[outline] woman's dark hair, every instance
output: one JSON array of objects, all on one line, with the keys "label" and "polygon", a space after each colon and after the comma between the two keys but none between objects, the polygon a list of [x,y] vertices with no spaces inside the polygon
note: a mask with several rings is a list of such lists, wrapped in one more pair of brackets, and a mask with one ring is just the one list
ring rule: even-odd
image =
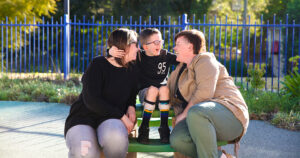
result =
[{"label": "woman's dark hair", "polygon": [[206,46],[205,37],[203,33],[201,31],[193,29],[194,30],[185,30],[180,32],[176,34],[175,38],[175,42],[179,37],[183,37],[187,39],[189,43],[191,43],[193,46],[193,53],[195,54],[199,54],[201,52],[206,52]]},{"label": "woman's dark hair", "polygon": [[[108,45],[111,49],[112,46],[116,46],[119,49],[126,51],[126,49],[131,43],[136,42],[137,42],[137,36],[138,36],[136,32],[132,30],[130,30],[126,28],[121,28],[114,30],[110,35],[108,39]],[[125,63],[124,58],[124,57],[122,58],[115,58],[116,62],[121,65],[125,67],[127,67],[127,63]]]}]

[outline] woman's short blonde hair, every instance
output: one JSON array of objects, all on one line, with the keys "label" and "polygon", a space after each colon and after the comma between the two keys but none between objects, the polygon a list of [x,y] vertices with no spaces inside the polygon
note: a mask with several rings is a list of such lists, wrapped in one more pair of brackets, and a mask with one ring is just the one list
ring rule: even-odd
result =
[{"label": "woman's short blonde hair", "polygon": [[201,52],[206,52],[206,45],[205,38],[204,34],[201,31],[194,29],[190,30],[185,30],[180,32],[176,34],[175,38],[175,42],[179,37],[183,37],[187,39],[189,43],[191,43],[193,46],[193,53],[195,54],[199,54]]}]

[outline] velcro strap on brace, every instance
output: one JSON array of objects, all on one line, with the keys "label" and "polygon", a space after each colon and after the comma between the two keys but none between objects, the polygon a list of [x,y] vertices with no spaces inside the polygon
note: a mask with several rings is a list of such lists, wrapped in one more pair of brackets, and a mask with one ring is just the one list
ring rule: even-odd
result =
[{"label": "velcro strap on brace", "polygon": [[152,110],[153,112],[155,108],[155,104],[151,104],[146,102],[143,102],[144,107],[144,111],[147,110],[152,112]]},{"label": "velcro strap on brace", "polygon": [[165,104],[159,103],[159,109],[160,111],[165,110],[169,110],[170,108],[170,104]]}]

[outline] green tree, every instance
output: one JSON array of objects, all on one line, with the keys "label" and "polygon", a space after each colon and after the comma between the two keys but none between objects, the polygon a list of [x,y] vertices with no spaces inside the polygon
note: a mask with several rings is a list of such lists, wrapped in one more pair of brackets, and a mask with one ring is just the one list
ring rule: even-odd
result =
[{"label": "green tree", "polygon": [[[139,17],[142,16],[144,21],[145,19],[148,23],[148,16],[152,16],[152,23],[155,19],[157,21],[159,16],[161,16],[161,20],[166,20],[167,22],[169,16],[174,17],[177,21],[177,17],[185,13],[186,13],[190,16],[194,14],[201,16],[207,13],[208,9],[212,5],[212,0],[166,0],[162,1],[144,0],[108,0],[85,0],[83,4],[81,0],[70,0],[70,14],[72,18],[75,15],[80,18],[84,15],[89,19],[93,16],[95,16],[97,20],[100,20],[100,16],[114,16],[114,18],[119,20],[122,15],[127,21],[131,15],[133,20],[139,22]],[[56,19],[63,16],[63,1],[57,3],[59,9],[57,13],[53,14]]]},{"label": "green tree", "polygon": [[[12,24],[19,23],[29,23],[34,24],[33,20],[34,20],[35,17],[35,23],[40,22],[42,22],[42,16],[46,16],[50,17],[50,13],[55,13],[56,9],[56,2],[60,0],[4,0],[0,1],[0,22],[6,23],[6,18],[8,19],[7,23],[14,23]],[[3,28],[4,38],[6,34],[7,31],[8,37],[8,48],[11,48],[11,40],[13,41],[17,40],[14,38],[20,38],[19,31],[15,31],[15,29],[19,29],[18,27],[12,26],[14,27],[6,26]],[[29,29],[33,29],[36,27],[30,26],[32,27],[21,27],[22,31],[22,32],[26,30],[27,34]],[[17,47],[19,47],[21,42],[17,42]],[[13,42],[13,49],[15,46],[15,42]],[[0,41],[0,45],[2,42],[6,43],[4,42],[6,41]],[[17,21],[15,21],[15,18],[17,18]],[[14,33],[17,32],[17,35]],[[13,30],[13,32],[10,31]],[[3,45],[6,46],[6,44]],[[25,20],[26,17],[26,22]]]},{"label": "green tree", "polygon": [[[114,1],[106,0],[85,0],[83,4],[83,1],[81,0],[70,0],[70,18],[73,19],[75,18],[73,18],[76,14],[77,19],[82,19],[83,15],[84,17],[85,15],[86,19],[90,19],[93,15],[97,20],[100,20],[100,16],[104,15],[105,16],[111,16],[112,14],[112,2]],[[64,13],[64,1],[62,0],[57,3],[57,7],[58,9],[56,13],[51,15],[54,17],[54,19],[59,20],[60,17],[63,17]]]},{"label": "green tree", "polygon": [[[212,17],[215,15],[218,17],[222,17],[222,21],[225,21],[225,16],[228,16],[228,22],[232,21],[236,22],[236,20],[238,17],[240,22],[245,19],[243,19],[244,5],[244,0],[215,0],[212,4],[210,8],[208,10],[208,16]],[[247,18],[246,20],[247,24],[249,20],[248,17],[249,15],[251,19],[251,23],[254,23],[255,20],[258,23],[260,23],[260,12],[264,10],[267,6],[267,2],[270,0],[248,0],[247,9]],[[240,2],[240,6],[239,10],[234,10],[233,7],[233,3],[238,1]]]},{"label": "green tree", "polygon": [[[35,19],[35,23],[42,22],[42,16],[49,17],[51,13],[55,13],[56,9],[56,2],[60,0],[0,0],[0,22],[6,23],[6,19],[8,20],[7,23],[14,23],[12,24],[19,23],[29,23],[34,24],[33,20]],[[0,35],[3,37],[8,36],[7,40],[0,41],[0,45],[4,46],[3,50],[0,50],[1,51],[5,52],[5,50],[13,48],[11,53],[13,53],[18,49],[24,45],[24,41],[19,43],[20,38],[21,38],[19,30],[20,28],[23,34],[25,30],[27,34],[30,28],[32,30],[38,27],[31,26],[31,27],[4,26],[2,28],[3,34]],[[7,58],[4,53],[2,57],[1,55],[0,58]],[[6,65],[5,60],[0,65]],[[5,66],[3,67],[4,71],[5,71]],[[14,19],[17,18],[17,21]],[[26,22],[25,20],[26,17]]]},{"label": "green tree", "polygon": [[181,15],[185,13],[189,16],[195,15],[200,18],[204,16],[203,15],[207,13],[212,4],[212,1],[214,0],[171,0],[171,5],[172,11],[173,11],[175,15]]},{"label": "green tree", "polygon": [[5,21],[7,16],[9,20],[10,21],[14,21],[16,16],[18,19],[18,21],[24,21],[25,17],[27,22],[29,21],[33,21],[33,17],[35,17],[37,21],[41,21],[41,17],[44,16],[50,16],[51,13],[55,13],[56,9],[56,2],[60,0],[3,0],[1,1],[0,2],[0,21]]},{"label": "green tree", "polygon": [[[300,11],[299,13],[300,7],[300,0],[269,0],[269,1],[265,10],[261,11],[262,14],[264,14],[264,22],[266,23],[268,19],[270,23],[273,23],[273,17],[276,13],[276,23],[277,25],[281,19],[283,24],[287,23],[286,22],[286,17],[288,13],[288,22],[289,24],[293,24],[294,19],[296,24],[299,24],[300,20]],[[288,59],[296,55],[299,50],[299,45],[298,47],[299,42],[299,38],[297,38],[297,34],[295,32],[294,37],[294,49],[292,46],[293,37],[293,33],[292,28],[288,27],[287,52],[287,59]],[[285,42],[286,35],[285,37],[286,29],[287,28],[283,28],[282,31],[282,39],[285,39],[282,42]],[[287,68],[289,73],[290,71],[288,70],[291,70],[292,66],[291,64],[287,64]],[[282,49],[285,50],[285,48]],[[291,53],[294,52],[294,54]]]}]

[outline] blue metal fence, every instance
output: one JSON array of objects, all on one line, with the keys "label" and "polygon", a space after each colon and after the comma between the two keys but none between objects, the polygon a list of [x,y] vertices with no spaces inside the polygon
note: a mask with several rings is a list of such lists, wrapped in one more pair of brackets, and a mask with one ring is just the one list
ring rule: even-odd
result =
[{"label": "blue metal fence", "polygon": [[234,77],[236,82],[248,85],[244,78],[249,76],[247,69],[257,64],[262,65],[266,65],[266,89],[279,89],[282,77],[292,70],[292,63],[288,63],[288,58],[296,55],[300,55],[300,24],[288,24],[288,14],[284,25],[280,19],[279,24],[275,23],[276,17],[274,16],[272,25],[268,20],[264,25],[262,16],[259,24],[251,22],[249,17],[247,22],[242,21],[238,18],[234,21],[227,22],[229,18],[225,17],[225,23],[214,15],[213,20],[209,19],[204,15],[203,19],[196,19],[195,16],[188,18],[185,14],[176,18],[168,17],[167,20],[161,20],[160,16],[157,21],[153,21],[151,17],[145,18],[139,17],[136,21],[132,17],[126,18],[121,17],[117,20],[113,17],[106,17],[102,16],[99,21],[94,18],[86,19],[84,16],[80,19],[75,16],[71,19],[66,15],[58,21],[54,21],[52,17],[50,22],[43,19],[41,23],[33,21],[28,23],[25,18],[23,23],[16,18],[14,22],[9,20],[1,21],[0,27],[1,49],[1,73],[64,73],[66,77],[70,73],[83,73],[86,68],[93,57],[106,54],[108,34],[115,29],[121,27],[126,27],[134,30],[139,33],[142,29],[149,27],[155,27],[160,30],[165,41],[164,47],[173,53],[174,39],[176,34],[182,30],[187,29],[197,29],[203,31],[206,37],[207,46],[207,50],[215,54],[217,58],[222,64],[226,66],[230,75]]}]

